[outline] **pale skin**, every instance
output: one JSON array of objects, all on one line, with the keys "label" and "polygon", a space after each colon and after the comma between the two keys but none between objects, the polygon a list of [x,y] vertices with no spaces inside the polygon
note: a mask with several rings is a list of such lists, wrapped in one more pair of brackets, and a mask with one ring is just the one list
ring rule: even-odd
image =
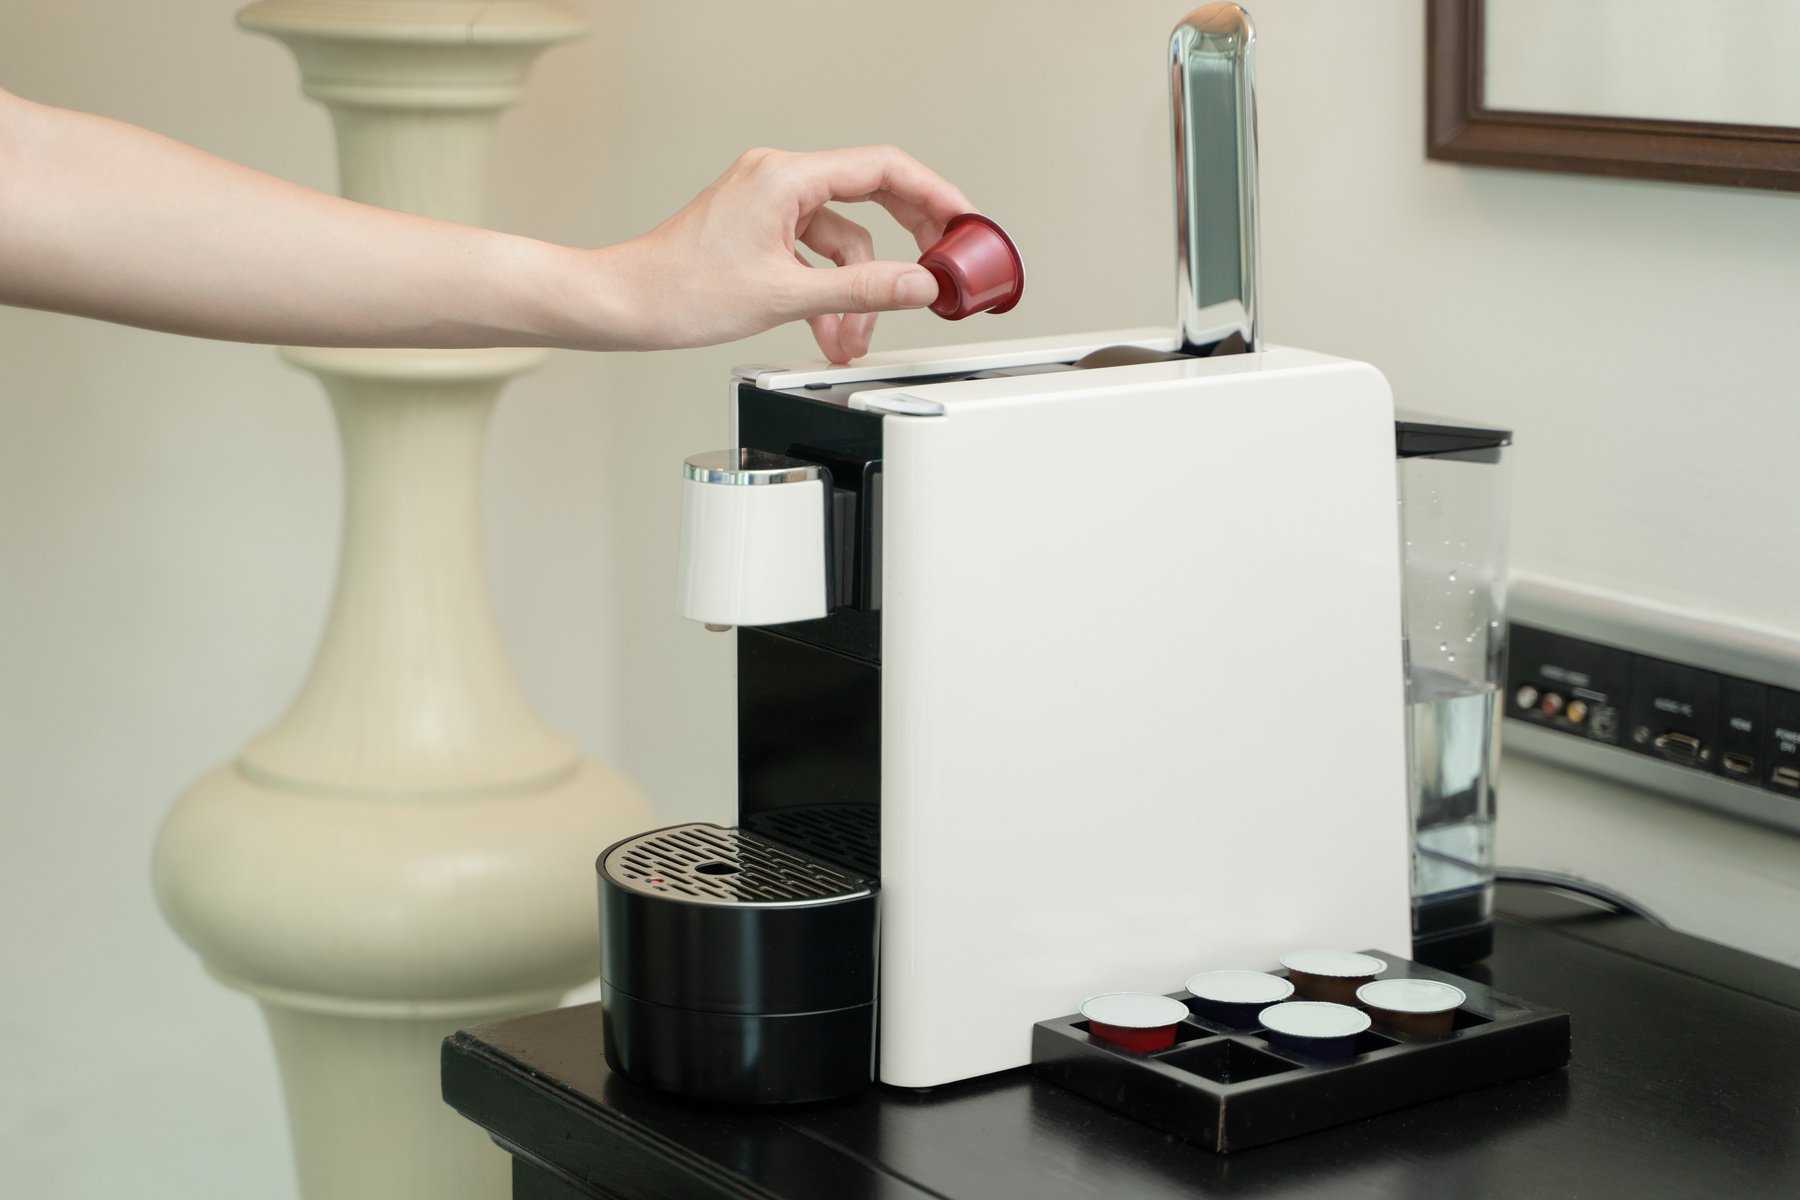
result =
[{"label": "pale skin", "polygon": [[[972,207],[954,186],[893,146],[872,146],[804,154],[751,149],[679,212],[646,234],[613,246],[579,249],[364,205],[283,181],[119,121],[35,104],[0,90],[0,303],[67,313],[193,336],[288,345],[429,347],[546,346],[593,350],[654,350],[718,344],[805,319],[826,358],[842,363],[867,353],[877,312],[925,307],[938,295],[934,276],[911,262],[875,260],[869,231],[828,205],[866,200],[882,206],[925,250],[940,237],[948,219]],[[837,266],[813,268],[798,253],[802,245]]]}]

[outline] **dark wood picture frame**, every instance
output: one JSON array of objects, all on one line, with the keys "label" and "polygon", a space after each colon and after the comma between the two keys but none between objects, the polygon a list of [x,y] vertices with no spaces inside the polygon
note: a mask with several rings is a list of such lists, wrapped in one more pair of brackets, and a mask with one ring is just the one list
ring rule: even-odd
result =
[{"label": "dark wood picture frame", "polygon": [[1800,128],[1789,128],[1493,110],[1484,106],[1484,0],[1427,0],[1427,157],[1462,163],[1800,192]]}]

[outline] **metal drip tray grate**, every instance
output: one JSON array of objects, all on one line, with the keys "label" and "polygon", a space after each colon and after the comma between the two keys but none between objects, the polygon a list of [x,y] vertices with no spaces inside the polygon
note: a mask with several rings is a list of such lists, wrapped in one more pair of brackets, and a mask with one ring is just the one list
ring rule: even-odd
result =
[{"label": "metal drip tray grate", "polygon": [[879,875],[880,865],[878,809],[865,805],[818,805],[768,810],[744,816],[745,824],[753,833],[773,838],[794,848],[844,866],[857,873],[873,878]]},{"label": "metal drip tray grate", "polygon": [[869,894],[871,888],[865,880],[802,855],[781,844],[741,830],[701,822],[653,831],[620,843],[607,854],[602,870],[620,885],[637,892],[705,903],[745,905],[786,905],[828,902]]}]

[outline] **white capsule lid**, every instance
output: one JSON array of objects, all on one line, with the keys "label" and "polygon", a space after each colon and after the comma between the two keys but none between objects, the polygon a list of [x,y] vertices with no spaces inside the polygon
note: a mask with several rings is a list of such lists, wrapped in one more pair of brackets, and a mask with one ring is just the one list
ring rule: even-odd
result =
[{"label": "white capsule lid", "polygon": [[1396,978],[1370,982],[1357,988],[1356,997],[1359,1002],[1373,1008],[1391,1012],[1418,1014],[1439,1013],[1459,1008],[1468,999],[1461,989],[1449,984],[1431,980]]},{"label": "white capsule lid", "polygon": [[1120,1028],[1153,1029],[1175,1024],[1188,1015],[1187,1006],[1178,1000],[1157,994],[1132,992],[1117,992],[1098,995],[1085,1000],[1080,1007],[1080,1014],[1089,1020]]},{"label": "white capsule lid", "polygon": [[1279,963],[1286,969],[1319,976],[1350,978],[1373,976],[1387,969],[1388,965],[1385,961],[1370,955],[1351,952],[1327,951],[1303,951],[1282,956]]},{"label": "white capsule lid", "polygon": [[1219,970],[1195,975],[1185,982],[1186,990],[1198,999],[1223,1004],[1271,1004],[1285,1000],[1293,994],[1294,986],[1289,980],[1267,973],[1242,970]]},{"label": "white capsule lid", "polygon": [[1325,1002],[1300,1001],[1277,1004],[1263,1010],[1260,1016],[1261,1023],[1268,1030],[1291,1037],[1320,1039],[1348,1037],[1368,1030],[1373,1022],[1368,1013],[1348,1006]]}]

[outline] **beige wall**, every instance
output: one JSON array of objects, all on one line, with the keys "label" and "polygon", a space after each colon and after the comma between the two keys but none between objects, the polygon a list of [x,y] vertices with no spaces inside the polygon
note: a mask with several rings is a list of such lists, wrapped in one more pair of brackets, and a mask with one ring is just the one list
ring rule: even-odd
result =
[{"label": "beige wall", "polygon": [[[315,386],[262,349],[170,338],[42,314],[0,311],[0,752],[4,766],[0,1026],[9,1054],[0,1097],[0,1190],[41,1197],[290,1195],[276,1081],[253,1006],[209,981],[153,913],[145,875],[151,835],[175,793],[276,715],[303,673],[328,595],[338,515],[332,430]],[[1377,362],[1409,405],[1506,422],[1518,428],[1515,558],[1519,567],[1744,622],[1800,632],[1800,512],[1799,295],[1800,197],[1454,168],[1422,160],[1421,6],[1271,0],[1259,6],[1268,324],[1275,338]],[[920,314],[887,320],[878,340],[889,346],[1165,322],[1172,308],[1161,42],[1183,6],[1145,1],[861,4],[594,1],[595,37],[545,57],[526,104],[502,124],[494,213],[501,227],[581,243],[629,237],[678,206],[745,146],[896,141],[949,174],[1015,233],[1031,264],[1031,293],[1015,315],[948,326]],[[676,462],[725,438],[724,376],[732,362],[803,352],[804,333],[788,330],[736,347],[657,356],[565,356],[512,391],[494,426],[486,525],[500,616],[526,685],[552,719],[636,776],[672,817],[729,811],[728,643],[671,616]],[[0,83],[33,98],[124,117],[295,180],[332,184],[325,118],[298,98],[286,52],[233,30],[228,0],[15,0],[0,17]],[[1593,870],[1700,932],[1796,960],[1795,841],[1528,766],[1509,774],[1501,854],[1518,862]]]}]

